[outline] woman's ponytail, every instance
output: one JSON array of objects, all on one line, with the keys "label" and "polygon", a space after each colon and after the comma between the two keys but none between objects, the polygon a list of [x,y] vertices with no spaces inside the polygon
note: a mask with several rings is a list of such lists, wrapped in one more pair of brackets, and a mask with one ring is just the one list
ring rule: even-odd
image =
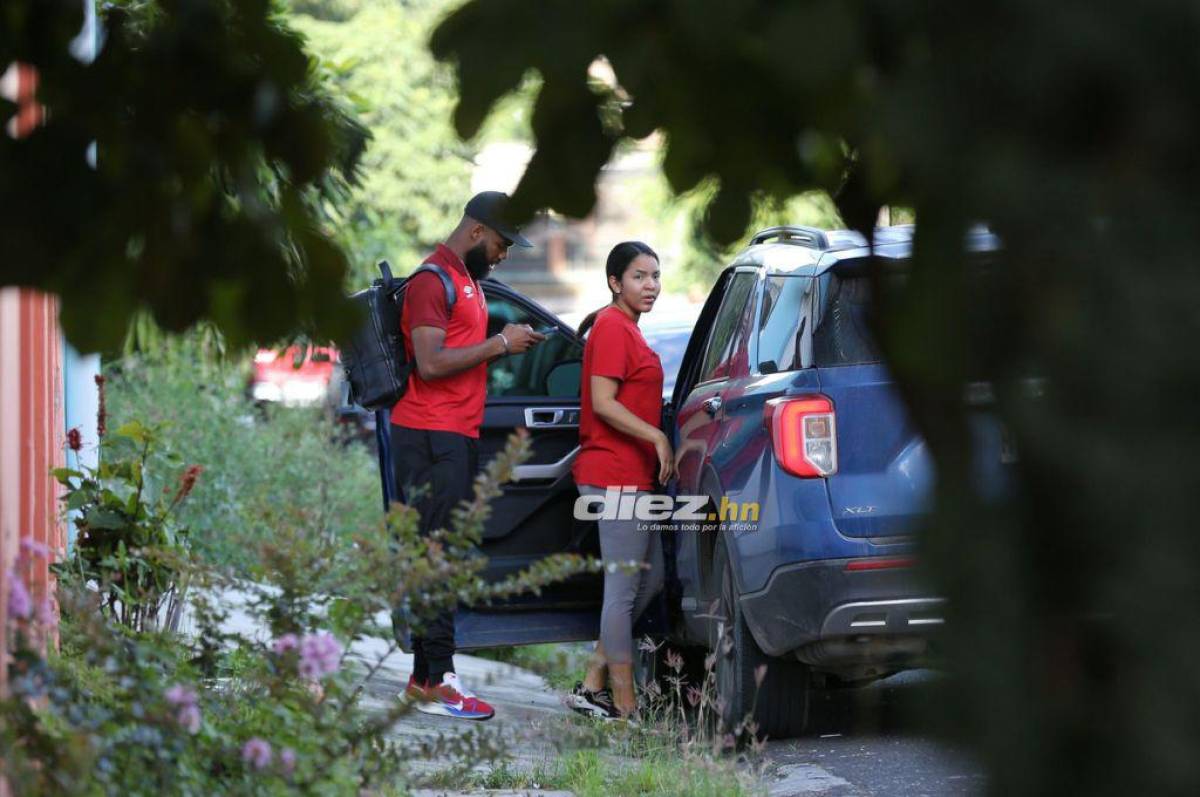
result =
[{"label": "woman's ponytail", "polygon": [[594,324],[600,312],[606,308],[602,307],[586,316],[580,324],[577,330],[577,334],[580,338],[584,337],[587,332]]}]

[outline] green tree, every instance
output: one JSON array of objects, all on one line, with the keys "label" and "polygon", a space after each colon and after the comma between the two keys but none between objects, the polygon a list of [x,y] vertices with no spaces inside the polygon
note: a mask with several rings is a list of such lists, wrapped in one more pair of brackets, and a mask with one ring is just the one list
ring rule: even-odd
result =
[{"label": "green tree", "polygon": [[[117,348],[137,307],[149,307],[160,326],[177,332],[206,317],[215,320],[232,342],[275,339],[301,325],[335,333],[347,319],[340,301],[346,258],[324,229],[329,214],[354,180],[367,135],[330,92],[299,42],[267,0],[121,0],[102,7],[103,43],[95,63],[81,64],[69,52],[69,44],[82,28],[83,8],[79,0],[11,0],[0,9],[0,65],[16,61],[34,65],[40,74],[37,100],[48,108],[47,122],[23,139],[0,137],[0,207],[5,208],[5,256],[0,261],[0,284],[26,285],[57,293],[62,299],[62,321],[68,337],[82,349]],[[94,168],[85,157],[93,143],[100,155]],[[5,101],[0,116],[7,117],[15,108]]]},{"label": "green tree", "polygon": [[[881,280],[885,264],[875,263],[875,323],[890,366],[936,459],[939,477],[935,512],[923,537],[927,561],[950,602],[946,644],[957,678],[940,705],[956,738],[968,740],[989,766],[995,793],[1192,793],[1200,782],[1193,755],[1200,690],[1190,670],[1200,650],[1200,627],[1177,619],[1178,607],[1196,603],[1200,549],[1191,521],[1196,469],[1187,464],[1198,436],[1192,413],[1200,372],[1196,348],[1200,269],[1196,269],[1200,114],[1195,98],[1200,18],[1189,5],[1158,0],[1133,5],[1005,0],[984,4],[817,0],[570,0],[532,4],[509,0],[471,0],[437,28],[431,49],[458,68],[462,99],[454,114],[463,137],[478,131],[493,104],[535,68],[543,81],[531,120],[538,150],[513,197],[524,212],[545,205],[579,216],[592,206],[595,175],[619,141],[659,132],[665,140],[664,172],[676,194],[715,181],[705,225],[719,243],[743,236],[759,195],[780,200],[811,189],[829,191],[844,222],[869,234],[881,205],[912,207],[919,222],[907,281]],[[992,383],[995,414],[1011,429],[1021,455],[1004,501],[985,495],[971,479],[974,438],[963,386],[979,379]],[[982,268],[964,268],[963,233],[976,220],[987,220],[1004,245]],[[616,82],[596,81],[588,69],[601,55],[611,64]]]},{"label": "green tree", "polygon": [[416,265],[457,223],[470,190],[475,159],[485,142],[529,140],[528,106],[537,81],[527,80],[513,96],[503,101],[481,131],[469,140],[458,140],[450,119],[457,95],[454,71],[433,59],[426,44],[436,24],[461,3],[456,0],[293,0],[290,24],[306,36],[308,48],[319,57],[339,94],[354,104],[359,119],[371,131],[372,143],[362,162],[363,179],[337,211],[336,232],[352,259],[353,284],[360,285],[377,275],[374,264],[385,257],[403,274]]},{"label": "green tree", "polygon": [[405,3],[364,0],[351,9],[349,3],[297,3],[297,9],[315,13],[294,15],[292,22],[327,66],[340,93],[355,103],[363,123],[372,131],[373,143],[363,160],[364,179],[339,210],[337,233],[353,257],[356,281],[361,282],[374,275],[374,262],[385,257],[404,273],[417,263],[457,222],[470,189],[470,176],[476,146],[458,141],[448,120],[455,98],[453,72],[435,62],[424,45],[430,31],[448,4],[443,0],[415,0]]}]

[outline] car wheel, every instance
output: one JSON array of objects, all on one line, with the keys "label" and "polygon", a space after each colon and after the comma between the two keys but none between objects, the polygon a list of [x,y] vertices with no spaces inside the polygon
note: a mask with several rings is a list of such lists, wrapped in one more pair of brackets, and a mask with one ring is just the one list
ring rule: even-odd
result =
[{"label": "car wheel", "polygon": [[738,603],[732,568],[725,546],[717,545],[714,572],[721,574],[721,589],[715,619],[710,626],[710,647],[715,653],[715,677],[719,712],[724,733],[732,733],[739,741],[754,736],[758,738],[788,738],[800,735],[808,729],[815,688],[810,668],[801,662],[768,656],[762,652],[750,631]]}]

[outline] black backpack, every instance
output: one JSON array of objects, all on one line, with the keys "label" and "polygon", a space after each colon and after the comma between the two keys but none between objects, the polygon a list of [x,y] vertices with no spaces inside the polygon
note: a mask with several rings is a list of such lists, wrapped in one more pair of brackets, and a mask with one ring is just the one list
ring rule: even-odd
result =
[{"label": "black backpack", "polygon": [[393,278],[388,261],[379,261],[381,276],[369,287],[350,296],[362,315],[362,324],[339,351],[349,389],[349,401],[371,411],[391,408],[406,391],[409,376],[416,364],[407,358],[400,326],[401,313],[407,283],[416,274],[426,271],[439,275],[445,289],[448,308],[452,310],[456,300],[455,286],[450,276],[438,266],[428,263],[422,265],[406,278]]}]

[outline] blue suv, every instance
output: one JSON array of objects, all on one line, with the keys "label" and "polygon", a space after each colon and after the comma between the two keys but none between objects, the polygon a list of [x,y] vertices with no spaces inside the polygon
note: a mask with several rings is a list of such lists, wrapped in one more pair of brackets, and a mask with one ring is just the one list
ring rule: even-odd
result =
[{"label": "blue suv", "polygon": [[[914,577],[915,532],[932,499],[933,464],[900,399],[867,326],[869,247],[858,233],[780,226],[760,232],[719,276],[688,342],[672,396],[664,404],[663,423],[676,448],[679,476],[674,491],[700,510],[698,524],[681,523],[664,537],[668,578],[661,605],[647,612],[638,628],[699,659],[714,651],[717,689],[728,728],[750,714],[760,734],[778,738],[802,734],[811,723],[814,694],[823,687],[861,684],[925,662],[943,617],[941,600]],[[492,363],[479,453],[485,462],[517,427],[529,431],[535,452],[497,499],[483,539],[488,578],[499,579],[557,551],[599,555],[595,524],[572,517],[577,494],[569,469],[578,449],[580,340],[548,311],[495,279],[484,282],[493,327],[513,322],[557,326],[560,332],[529,352]],[[590,574],[499,605],[460,609],[456,635],[461,649],[596,638],[603,581]],[[874,254],[900,263],[910,255],[911,227],[877,229]],[[996,456],[983,463],[982,479],[1000,478],[1000,435],[994,435]],[[989,248],[985,232],[969,248]],[[652,670],[656,655],[646,652],[643,669]]]}]

